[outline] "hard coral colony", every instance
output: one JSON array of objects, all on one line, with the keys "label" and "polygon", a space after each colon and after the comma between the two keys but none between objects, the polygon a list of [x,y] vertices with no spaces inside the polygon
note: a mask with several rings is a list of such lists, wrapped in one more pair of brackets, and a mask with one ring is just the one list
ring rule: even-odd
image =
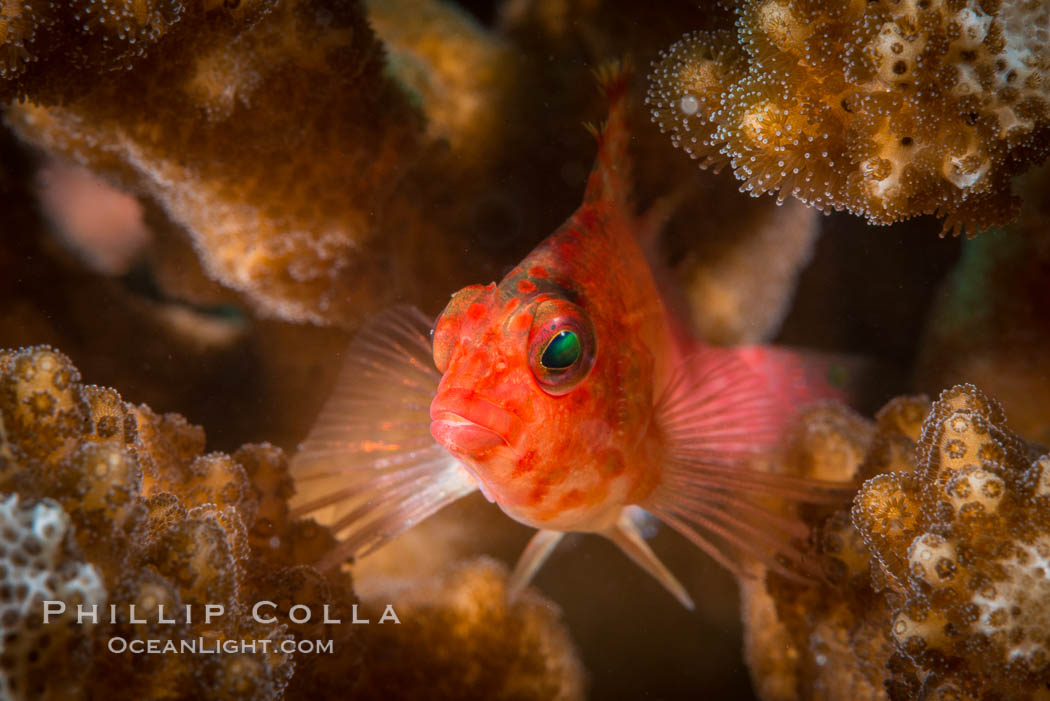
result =
[{"label": "hard coral colony", "polygon": [[[502,699],[657,698],[868,699],[1040,699],[1050,686],[1050,456],[1031,440],[1049,437],[1046,169],[1032,169],[1050,153],[1050,4],[1036,0],[734,0],[701,4],[592,0],[369,0],[0,0],[0,349],[0,383],[0,698]],[[478,485],[520,517],[523,505],[502,469],[563,505],[614,504],[612,530],[524,515],[541,529],[517,573],[508,570],[529,534],[474,495],[416,521]],[[652,72],[619,86],[584,205],[550,241],[536,246],[579,205],[596,145],[580,124],[607,111],[591,71],[628,54]],[[590,474],[635,475],[612,458],[667,445],[627,499],[575,490]],[[529,414],[530,460],[490,461],[496,419]],[[697,604],[690,616],[618,554],[560,531],[603,531],[678,595]],[[897,394],[871,421],[835,402],[811,404],[814,386],[845,381],[865,412]],[[731,360],[793,359],[802,347],[851,352],[755,372],[718,373]],[[379,311],[400,300],[436,314],[458,288],[439,324],[416,312],[410,333]],[[522,352],[495,333],[528,310],[538,319]],[[669,368],[698,347],[719,360],[675,385]],[[197,647],[181,655],[114,652],[115,642]],[[340,440],[315,481],[302,468],[333,435]],[[978,238],[959,252],[922,214]],[[367,394],[369,414],[348,425],[346,408]],[[681,150],[716,171],[728,164],[736,178],[700,172]],[[491,396],[485,367],[514,386]],[[572,451],[547,465],[535,456],[565,443]],[[560,607],[524,584],[548,556],[537,583]],[[779,341],[793,350],[716,347]],[[336,393],[313,434],[308,431],[334,384]],[[764,391],[781,388],[772,422]],[[417,450],[386,450],[419,433]],[[661,532],[639,503],[674,527]],[[401,623],[376,623],[390,604]],[[696,543],[739,575],[735,583]],[[432,480],[435,465],[463,482]],[[659,385],[680,388],[661,404]]]},{"label": "hard coral colony", "polygon": [[797,197],[820,209],[848,210],[881,225],[929,212],[945,219],[944,230],[971,232],[1006,223],[1018,213],[1019,199],[1011,193],[1010,178],[1050,154],[1050,6],[1034,0],[973,1],[927,0],[825,2],[798,0],[743,0],[735,28],[693,32],[666,51],[656,69],[648,101],[655,121],[678,146],[705,165],[729,165],[748,191]]}]

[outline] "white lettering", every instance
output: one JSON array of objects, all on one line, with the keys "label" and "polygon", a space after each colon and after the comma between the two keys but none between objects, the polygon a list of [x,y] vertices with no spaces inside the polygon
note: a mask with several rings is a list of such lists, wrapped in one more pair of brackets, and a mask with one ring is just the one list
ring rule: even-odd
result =
[{"label": "white lettering", "polygon": [[329,605],[325,604],[323,607],[323,614],[324,618],[323,623],[328,624],[340,624],[342,620],[338,619],[330,619],[329,614]]},{"label": "white lettering", "polygon": [[269,601],[262,601],[255,603],[252,609],[252,618],[257,622],[261,624],[273,624],[277,622],[276,618],[272,616],[265,618],[261,618],[259,614],[260,610],[263,606],[268,606],[272,608],[276,608],[276,603]]},{"label": "white lettering", "polygon": [[51,615],[59,615],[65,612],[66,608],[65,602],[59,601],[45,600],[44,607],[43,624],[49,624]]},{"label": "white lettering", "polygon": [[129,607],[129,622],[132,624],[144,624],[148,622],[144,619],[136,619],[135,614],[135,605],[131,604]]},{"label": "white lettering", "polygon": [[213,617],[221,617],[224,613],[224,606],[221,604],[205,604],[205,624],[210,624]]},{"label": "white lettering", "polygon": [[98,606],[94,604],[90,606],[89,610],[85,611],[83,605],[79,604],[77,606],[77,624],[79,625],[83,624],[84,618],[90,618],[90,622],[93,624],[97,624],[98,620]]},{"label": "white lettering", "polygon": [[[109,639],[107,646],[111,653],[119,654],[125,652],[127,648],[127,641],[121,637],[113,637]],[[114,646],[119,642],[119,650]]]},{"label": "white lettering", "polygon": [[176,620],[172,619],[164,619],[164,605],[159,603],[158,608],[158,624],[174,624]]},{"label": "white lettering", "polygon": [[381,617],[378,623],[382,624],[390,620],[397,624],[401,623],[391,604],[387,604]]},{"label": "white lettering", "polygon": [[358,619],[358,604],[352,604],[352,624],[365,624],[370,623],[369,619]]},{"label": "white lettering", "polygon": [[[301,604],[298,604],[291,607],[288,614],[291,621],[298,624],[309,622],[311,615],[310,609],[306,606]],[[298,618],[296,616],[296,611],[298,610],[306,611],[304,617]]]}]

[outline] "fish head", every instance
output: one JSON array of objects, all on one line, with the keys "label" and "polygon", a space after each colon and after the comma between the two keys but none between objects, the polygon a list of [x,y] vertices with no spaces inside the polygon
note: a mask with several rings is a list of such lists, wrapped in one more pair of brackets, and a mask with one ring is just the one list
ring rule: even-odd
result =
[{"label": "fish head", "polygon": [[616,323],[609,325],[562,290],[534,288],[525,293],[506,283],[470,286],[455,294],[435,325],[433,337],[434,362],[443,376],[430,410],[432,436],[471,471],[484,494],[512,517],[535,527],[587,530],[620,507],[639,480],[638,470],[630,470],[640,438],[651,415],[652,360],[634,352],[630,338],[617,337]]}]

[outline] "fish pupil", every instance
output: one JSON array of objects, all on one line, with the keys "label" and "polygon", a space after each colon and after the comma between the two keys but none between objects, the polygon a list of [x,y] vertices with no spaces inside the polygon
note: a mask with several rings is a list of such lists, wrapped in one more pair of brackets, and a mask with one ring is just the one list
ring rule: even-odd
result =
[{"label": "fish pupil", "polygon": [[552,370],[562,370],[570,367],[577,362],[581,354],[581,344],[578,336],[574,331],[563,330],[551,338],[543,352],[540,362],[546,368]]}]

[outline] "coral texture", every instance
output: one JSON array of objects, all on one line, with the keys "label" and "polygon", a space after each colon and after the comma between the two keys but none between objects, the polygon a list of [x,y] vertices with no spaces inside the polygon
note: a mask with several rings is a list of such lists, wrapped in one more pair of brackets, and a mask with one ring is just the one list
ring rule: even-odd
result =
[{"label": "coral texture", "polygon": [[[120,72],[113,73],[85,57],[78,60],[87,76],[72,91],[62,92],[67,75],[41,58],[41,89],[24,88],[33,103],[10,108],[8,118],[23,134],[51,150],[77,160],[155,201],[191,238],[209,275],[246,295],[261,312],[299,321],[346,321],[350,308],[370,308],[385,300],[393,261],[385,256],[386,246],[404,245],[411,232],[378,232],[375,223],[412,159],[418,158],[420,119],[394,84],[383,76],[383,56],[358,3],[303,0],[278,4],[262,2],[210,3],[184,8],[177,21]],[[73,46],[107,45],[107,24],[89,26],[86,38]],[[57,53],[64,61],[74,50]],[[146,36],[134,45],[150,44]]]},{"label": "coral texture", "polygon": [[1032,0],[826,3],[797,0],[744,0],[738,3],[737,28],[692,32],[666,51],[653,72],[649,100],[653,120],[685,151],[705,165],[729,165],[751,193],[777,192],[780,199],[792,195],[820,209],[849,210],[881,225],[929,212],[945,218],[944,229],[971,233],[1014,218],[1019,202],[1010,189],[1010,177],[1050,153],[1050,7]]},{"label": "coral texture", "polygon": [[[270,503],[281,494],[279,480],[251,482],[247,474],[286,469],[281,453],[266,445],[246,446],[233,457],[222,454],[203,455],[204,432],[174,415],[157,416],[147,408],[128,405],[112,390],[80,384],[78,373],[65,357],[45,347],[0,353],[0,489],[29,498],[53,498],[75,528],[75,538],[85,560],[98,570],[118,614],[115,621],[101,614],[89,655],[57,661],[46,676],[35,679],[33,698],[68,698],[66,679],[85,678],[81,694],[104,694],[113,698],[163,698],[177,690],[179,697],[238,698],[274,698],[286,687],[293,668],[292,655],[272,651],[137,655],[108,652],[106,641],[114,637],[160,641],[204,638],[209,641],[271,639],[274,644],[291,636],[283,623],[264,625],[253,620],[246,605],[255,600],[250,570],[267,567],[297,596],[287,569],[265,564],[275,550],[269,539],[287,549],[308,550],[322,532],[282,521]],[[208,623],[201,614],[206,604],[222,604],[225,615]],[[265,547],[252,551],[250,539],[261,528],[269,534]],[[176,625],[158,623],[160,604]],[[195,607],[191,623],[184,620],[187,606]],[[340,579],[339,591],[349,592],[348,580]],[[108,680],[120,678],[122,685],[114,690]],[[354,654],[352,645],[342,645],[343,654]],[[129,604],[136,604],[137,618],[133,622]]]},{"label": "coral texture", "polygon": [[[773,577],[749,585],[746,595],[752,669],[764,698],[998,698],[1036,699],[1050,680],[1050,506],[1047,479],[1050,457],[1039,457],[1007,429],[1002,408],[970,385],[961,385],[944,392],[932,406],[920,398],[898,398],[880,412],[874,437],[864,423],[847,415],[808,416],[790,440],[784,463],[797,473],[809,473],[822,464],[824,472],[870,476],[849,511],[840,511],[822,520],[817,541],[828,583],[823,589],[801,588]],[[786,644],[798,654],[793,661],[775,650]]]},{"label": "coral texture", "polygon": [[[320,572],[312,566],[334,543],[328,531],[311,521],[291,520],[288,504],[293,488],[284,452],[268,444],[248,444],[232,454],[204,453],[205,433],[176,414],[157,416],[146,405],[131,406],[110,389],[83,385],[70,361],[47,346],[0,352],[0,492],[16,492],[0,502],[4,536],[3,564],[8,574],[3,602],[5,645],[0,667],[12,696],[26,698],[198,698],[221,699],[330,698],[355,693],[402,697],[428,688],[445,689],[449,698],[575,699],[582,697],[582,672],[567,634],[548,605],[537,597],[508,608],[504,572],[488,563],[472,567],[439,586],[426,581],[403,591],[387,592],[404,621],[366,634],[353,623],[358,603],[346,572]],[[112,652],[108,640],[167,642],[206,640],[215,643],[269,640],[272,647],[173,654]],[[75,604],[115,604],[115,620],[104,606],[95,625],[72,625]],[[275,647],[282,640],[332,641],[331,653],[285,652]],[[40,625],[44,598],[67,602],[67,611]],[[275,602],[262,616],[274,622],[253,618],[250,608],[259,601]],[[310,608],[311,620],[296,623],[291,614],[295,604]],[[223,614],[210,622],[203,616],[205,605],[223,605]],[[342,624],[326,624],[320,614],[324,606]]]},{"label": "coral texture", "polygon": [[[97,606],[105,603],[106,591],[98,571],[92,565],[78,561],[79,552],[72,540],[68,516],[55,502],[46,500],[30,503],[21,502],[17,494],[0,500],[0,531],[3,535],[3,544],[0,548],[0,572],[4,574],[0,604],[0,634],[3,640],[3,651],[0,657],[0,696],[7,699],[34,698],[46,684],[45,680],[53,667],[63,663],[63,657],[72,654],[75,659],[82,659],[90,648],[91,624],[82,627],[75,625],[75,606]],[[40,624],[45,601],[65,604],[64,613],[52,616],[50,627]],[[83,680],[85,669],[66,678],[61,682],[72,692]]]},{"label": "coral texture", "polygon": [[[100,73],[126,69],[143,56],[182,19],[192,4],[176,0],[75,0],[59,3],[43,0],[3,0],[0,4],[0,100],[38,95],[46,96],[49,101],[81,91],[85,81],[90,82]],[[259,7],[263,2],[244,2],[245,7]],[[208,0],[204,5],[217,6],[219,2]]]}]

